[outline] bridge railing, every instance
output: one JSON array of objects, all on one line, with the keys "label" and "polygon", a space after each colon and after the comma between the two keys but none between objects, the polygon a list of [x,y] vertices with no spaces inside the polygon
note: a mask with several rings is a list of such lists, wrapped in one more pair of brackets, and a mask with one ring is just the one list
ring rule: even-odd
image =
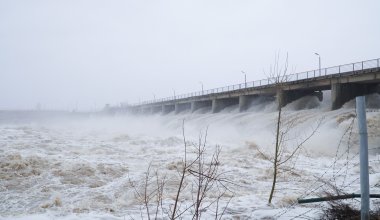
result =
[{"label": "bridge railing", "polygon": [[[289,82],[301,80],[306,80],[320,77],[324,77],[329,75],[342,74],[369,69],[380,68],[380,58],[375,59],[358,62],[336,66],[308,71],[292,74],[286,75],[285,81]],[[141,105],[150,104],[189,98],[194,97],[198,97],[213,94],[235,91],[264,86],[275,84],[276,80],[273,78],[264,79],[237,84],[211,89],[173,96],[141,102],[134,105]]]}]

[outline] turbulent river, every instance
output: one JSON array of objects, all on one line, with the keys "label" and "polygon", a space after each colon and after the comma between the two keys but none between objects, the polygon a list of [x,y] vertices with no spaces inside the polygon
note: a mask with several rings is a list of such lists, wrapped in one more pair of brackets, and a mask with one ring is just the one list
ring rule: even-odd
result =
[{"label": "turbulent river", "polygon": [[[158,218],[167,219],[173,207],[185,158],[185,142],[187,151],[186,160],[191,161],[197,158],[196,152],[200,137],[206,148],[202,156],[205,167],[215,167],[218,182],[207,189],[200,211],[203,219],[215,218],[216,213],[224,219],[288,219],[304,217],[317,218],[327,204],[317,203],[302,205],[297,204],[297,199],[319,197],[338,190],[342,193],[360,193],[359,176],[358,133],[354,101],[347,102],[340,110],[330,111],[328,98],[321,102],[313,97],[305,97],[288,105],[283,109],[284,143],[283,158],[288,158],[303,141],[308,139],[291,158],[281,166],[272,204],[267,204],[273,177],[273,155],[277,117],[276,105],[271,102],[255,102],[247,112],[239,113],[235,106],[213,115],[203,108],[194,113],[185,112],[178,114],[139,116],[121,114],[115,115],[57,112],[25,111],[0,111],[0,219],[148,219],[143,192],[148,192],[150,218],[154,218],[158,206]],[[380,193],[380,110],[380,94],[367,96],[367,121],[369,141],[370,179],[370,193]],[[192,219],[197,191],[196,172],[188,169],[178,201],[184,219]],[[160,206],[156,204],[157,183],[163,183]],[[216,149],[221,149],[217,163],[212,163],[212,156]],[[357,207],[360,201],[354,199],[345,201]],[[372,208],[378,207],[380,202],[373,198]]]}]

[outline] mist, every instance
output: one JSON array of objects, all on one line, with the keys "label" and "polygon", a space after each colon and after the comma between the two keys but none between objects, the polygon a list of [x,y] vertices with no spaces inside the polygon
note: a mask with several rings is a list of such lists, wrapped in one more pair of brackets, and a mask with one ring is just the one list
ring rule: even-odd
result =
[{"label": "mist", "polygon": [[[138,218],[146,215],[141,210],[142,205],[136,194],[144,180],[147,169],[157,170],[168,178],[168,187],[165,192],[164,206],[169,205],[175,191],[172,187],[178,180],[178,166],[183,160],[185,138],[189,148],[188,156],[192,155],[194,144],[198,142],[200,136],[207,138],[206,159],[212,156],[208,153],[217,146],[221,148],[219,169],[223,176],[233,183],[229,187],[233,196],[231,200],[223,197],[220,204],[229,206],[225,214],[225,218],[250,218],[261,219],[276,216],[280,219],[290,219],[305,212],[309,218],[319,218],[320,206],[295,207],[293,202],[306,194],[312,196],[331,190],[326,182],[334,181],[336,185],[350,192],[356,192],[360,189],[358,178],[358,133],[355,115],[354,100],[349,101],[340,110],[330,111],[330,95],[327,90],[321,103],[315,96],[307,96],[292,102],[283,108],[283,117],[287,120],[296,120],[295,126],[291,129],[286,144],[292,147],[317,128],[317,132],[305,144],[297,155],[290,175],[281,175],[273,204],[269,209],[266,202],[272,178],[270,168],[273,164],[264,158],[259,152],[273,154],[277,113],[276,100],[255,100],[246,112],[240,113],[237,105],[228,107],[215,115],[206,107],[195,112],[143,115],[42,111],[0,111],[0,131],[2,143],[0,150],[0,171],[1,185],[0,196],[5,202],[0,204],[0,212],[4,219],[47,219],[51,218],[66,219],[111,219]],[[379,110],[380,94],[367,95],[367,116],[371,169],[370,181],[372,193],[378,191],[380,164],[378,160],[380,123]],[[185,190],[181,196],[185,204],[191,203],[192,194]],[[204,215],[206,219],[214,216],[208,211]],[[321,119],[321,126],[316,127]]]}]

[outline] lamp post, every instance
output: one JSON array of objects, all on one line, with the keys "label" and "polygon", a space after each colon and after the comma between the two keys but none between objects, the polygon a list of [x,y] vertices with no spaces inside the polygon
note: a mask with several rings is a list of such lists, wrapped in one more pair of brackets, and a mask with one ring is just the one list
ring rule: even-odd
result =
[{"label": "lamp post", "polygon": [[244,75],[245,88],[247,88],[247,86],[246,73],[243,71],[241,71]]},{"label": "lamp post", "polygon": [[317,55],[319,59],[319,76],[321,76],[321,57],[319,53],[315,53],[315,55]]},{"label": "lamp post", "polygon": [[153,101],[155,102],[156,101],[156,97],[154,93],[153,92],[153,97],[154,97]]},{"label": "lamp post", "polygon": [[174,89],[173,88],[174,97],[174,101],[176,98],[176,94]]},{"label": "lamp post", "polygon": [[357,113],[358,125],[360,141],[360,176],[361,208],[361,219],[366,220],[370,219],[369,216],[369,209],[370,205],[369,196],[369,174],[368,165],[368,136],[366,120],[366,104],[364,96],[357,96],[356,99],[356,109]]},{"label": "lamp post", "polygon": [[201,84],[201,88],[202,94],[203,96],[204,91],[203,87],[203,83],[200,81],[198,82]]}]

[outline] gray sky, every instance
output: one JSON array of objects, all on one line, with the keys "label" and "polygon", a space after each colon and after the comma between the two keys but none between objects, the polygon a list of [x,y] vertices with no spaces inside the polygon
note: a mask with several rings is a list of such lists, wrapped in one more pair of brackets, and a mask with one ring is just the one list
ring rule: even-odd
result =
[{"label": "gray sky", "polygon": [[275,53],[279,51],[284,55],[289,53],[289,65],[299,72],[318,68],[318,58],[313,52],[321,53],[323,67],[376,58],[380,58],[380,0],[359,1],[345,0],[336,1],[322,0],[255,1],[251,0],[164,0],[137,0],[133,1],[121,0],[64,0],[59,1],[47,0],[0,0],[0,109],[32,109],[40,102],[44,108],[72,110],[77,105],[80,110],[85,110],[103,107],[105,103],[115,104],[126,101],[132,103],[153,98],[153,93],[157,98],[171,96],[174,90],[179,94],[200,90],[202,81],[206,89],[244,82],[244,76],[240,70],[246,71],[248,81],[257,80],[266,77],[264,72],[274,60]]}]

